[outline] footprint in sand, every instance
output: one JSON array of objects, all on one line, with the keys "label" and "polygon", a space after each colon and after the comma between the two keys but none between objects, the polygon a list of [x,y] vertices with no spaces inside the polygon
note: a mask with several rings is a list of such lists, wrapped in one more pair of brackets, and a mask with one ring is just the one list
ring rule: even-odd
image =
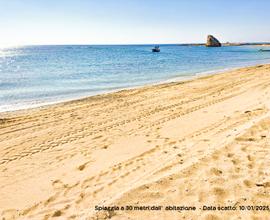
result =
[{"label": "footprint in sand", "polygon": [[215,175],[220,176],[222,173],[222,171],[216,168],[211,168],[210,171],[210,173]]},{"label": "footprint in sand", "polygon": [[219,202],[225,201],[223,200],[227,197],[228,193],[225,189],[218,187],[214,187],[212,191],[213,193],[213,195],[215,195],[217,199],[218,203]]},{"label": "footprint in sand", "polygon": [[246,187],[251,188],[254,184],[253,185],[252,181],[248,180],[244,180],[243,182]]},{"label": "footprint in sand", "polygon": [[80,171],[83,171],[89,162],[87,162],[85,163],[80,165],[76,168]]}]

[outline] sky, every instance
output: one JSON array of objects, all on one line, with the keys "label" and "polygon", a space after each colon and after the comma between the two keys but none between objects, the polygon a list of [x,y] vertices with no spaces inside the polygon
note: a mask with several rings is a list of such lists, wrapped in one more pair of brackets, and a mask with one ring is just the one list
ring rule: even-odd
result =
[{"label": "sky", "polygon": [[69,44],[131,44],[196,43],[205,42],[207,34],[211,34],[217,37],[221,42],[265,42],[270,41],[270,0],[0,0],[0,47],[15,45]]}]

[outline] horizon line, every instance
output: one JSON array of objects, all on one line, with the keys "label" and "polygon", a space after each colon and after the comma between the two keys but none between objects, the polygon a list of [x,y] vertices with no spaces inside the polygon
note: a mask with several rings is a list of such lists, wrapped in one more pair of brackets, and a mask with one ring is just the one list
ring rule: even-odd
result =
[{"label": "horizon line", "polygon": [[[46,44],[48,43],[42,44],[24,44],[4,45],[0,45],[0,48],[14,47],[33,46],[131,46],[150,45],[148,46],[155,45],[202,45],[206,43],[197,43],[199,42],[194,43],[190,42],[192,43],[123,43],[125,44],[119,43],[95,43],[63,43],[57,44],[59,43],[53,44]],[[251,42],[246,41],[244,42],[221,42],[221,44],[264,44],[270,44],[270,40],[269,42],[263,42],[265,41],[259,42],[261,41]]]}]

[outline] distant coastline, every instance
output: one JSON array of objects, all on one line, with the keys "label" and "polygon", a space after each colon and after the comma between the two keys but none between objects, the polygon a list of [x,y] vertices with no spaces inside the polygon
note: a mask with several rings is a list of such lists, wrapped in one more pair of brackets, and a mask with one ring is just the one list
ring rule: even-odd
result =
[{"label": "distant coastline", "polygon": [[[4,49],[22,47],[28,47],[47,46],[71,46],[69,47],[78,46],[151,46],[155,45],[168,46],[205,46],[206,43],[176,43],[178,42],[172,43],[161,43],[155,42],[157,43],[137,43],[123,44],[119,43],[113,44],[93,44],[89,43],[85,44],[78,44],[74,43],[68,44],[30,44],[16,45],[12,45],[0,48],[0,49]],[[221,42],[222,46],[270,46],[270,42]]]},{"label": "distant coastline", "polygon": [[[241,43],[235,43],[228,42],[224,43],[221,43],[223,47],[224,46],[270,46],[270,43],[268,42],[257,42]],[[186,43],[184,44],[176,44],[179,46],[205,46],[205,43]]]}]

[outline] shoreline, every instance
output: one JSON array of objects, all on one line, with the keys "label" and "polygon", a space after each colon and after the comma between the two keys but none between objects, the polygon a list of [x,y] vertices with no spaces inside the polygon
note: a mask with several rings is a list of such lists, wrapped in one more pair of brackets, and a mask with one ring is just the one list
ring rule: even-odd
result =
[{"label": "shoreline", "polygon": [[[1,114],[0,127],[0,217],[7,219],[48,219],[56,217],[63,219],[155,219],[150,211],[103,210],[98,212],[94,207],[119,207],[123,206],[142,207],[155,206],[162,207],[183,205],[197,208],[193,212],[175,212],[162,209],[154,211],[164,219],[223,219],[231,219],[241,216],[246,219],[270,217],[269,212],[242,212],[239,206],[267,206],[269,202],[269,188],[270,178],[269,174],[270,142],[270,64],[253,66],[200,77],[186,81],[166,83],[121,91],[58,104],[42,108],[37,108]],[[236,210],[221,212],[201,209],[205,204],[213,206],[237,206]]]},{"label": "shoreline", "polygon": [[191,80],[195,80],[201,77],[214,75],[217,74],[221,74],[226,72],[240,69],[245,68],[254,67],[258,65],[265,65],[269,64],[269,61],[264,62],[266,63],[261,63],[253,65],[248,65],[235,67],[231,67],[205,71],[194,73],[194,75],[188,76],[178,76],[172,77],[168,79],[164,79],[160,81],[136,86],[126,87],[109,91],[106,91],[99,93],[91,95],[80,96],[71,98],[66,98],[56,101],[41,102],[41,103],[28,104],[18,107],[11,108],[8,110],[4,109],[4,110],[0,108],[0,117],[1,115],[2,114],[6,114],[35,109],[40,109],[45,108],[56,105],[63,104],[67,104],[74,101],[79,101],[83,99],[87,99],[92,97],[106,95],[113,93],[115,93],[127,90],[140,89],[140,88],[170,83],[179,82],[187,82]]}]

